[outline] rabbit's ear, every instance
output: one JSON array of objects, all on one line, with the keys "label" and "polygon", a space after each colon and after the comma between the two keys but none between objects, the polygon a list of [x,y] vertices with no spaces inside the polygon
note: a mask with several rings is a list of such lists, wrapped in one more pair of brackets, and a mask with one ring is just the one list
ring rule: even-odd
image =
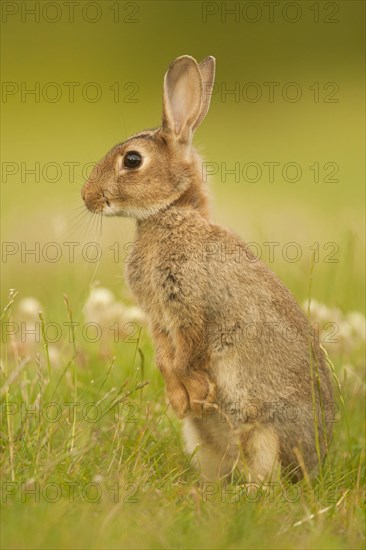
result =
[{"label": "rabbit's ear", "polygon": [[170,66],[164,78],[163,115],[162,127],[163,131],[170,134],[172,132],[176,139],[183,142],[189,143],[192,135],[193,130],[200,115],[202,104],[203,89],[201,74],[198,64],[191,56],[186,55],[177,58]]},{"label": "rabbit's ear", "polygon": [[193,127],[193,131],[199,126],[207,114],[210,105],[213,88],[214,84],[215,76],[215,69],[216,61],[214,57],[208,56],[199,64],[199,68],[201,73],[202,85],[203,89],[201,110],[200,114]]}]

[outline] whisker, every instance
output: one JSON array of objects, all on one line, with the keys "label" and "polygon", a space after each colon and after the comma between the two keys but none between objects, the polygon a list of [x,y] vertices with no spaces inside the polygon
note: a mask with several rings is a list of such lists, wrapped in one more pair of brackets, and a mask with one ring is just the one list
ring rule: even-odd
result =
[{"label": "whisker", "polygon": [[85,210],[78,212],[78,213],[67,220],[69,228],[75,229],[78,225],[88,217],[88,212],[85,208]]},{"label": "whisker", "polygon": [[85,230],[82,237],[84,240],[88,237],[90,243],[90,236],[91,230],[93,223],[94,217],[94,213],[89,213],[89,217],[86,229]]},{"label": "whisker", "polygon": [[101,211],[99,220],[100,222],[100,238],[102,241],[102,236],[103,236],[102,232],[103,226],[103,215]]},{"label": "whisker", "polygon": [[93,212],[93,216],[91,228],[91,236],[94,237],[95,231],[95,227],[97,219],[97,213],[95,212]]},{"label": "whisker", "polygon": [[84,240],[85,242],[85,237],[88,232],[92,219],[92,213],[85,209],[85,211],[75,217],[75,218],[70,226],[69,231],[73,236],[77,230],[78,241],[79,240],[81,245]]},{"label": "whisker", "polygon": [[85,204],[79,204],[78,206],[74,207],[71,208],[71,211],[75,211],[86,210]]},{"label": "whisker", "polygon": [[78,219],[73,221],[68,227],[66,235],[67,238],[74,238],[76,233],[80,236],[80,231],[82,231],[85,227],[85,225],[88,221],[89,217],[87,211],[83,216]]}]

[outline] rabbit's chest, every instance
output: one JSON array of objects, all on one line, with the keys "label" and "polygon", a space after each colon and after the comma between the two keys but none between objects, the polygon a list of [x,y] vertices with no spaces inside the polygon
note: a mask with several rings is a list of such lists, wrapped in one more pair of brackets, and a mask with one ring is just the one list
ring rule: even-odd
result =
[{"label": "rabbit's chest", "polygon": [[146,246],[140,246],[137,244],[130,255],[127,263],[126,274],[127,281],[141,308],[150,316],[160,310],[159,292],[154,281],[154,277],[156,258],[154,251],[150,248]]},{"label": "rabbit's chest", "polygon": [[127,281],[133,293],[137,299],[141,307],[146,310],[146,300],[147,296],[151,295],[151,261],[152,259],[147,248],[142,248],[141,246],[135,245],[128,259],[126,269],[126,275]]},{"label": "rabbit's chest", "polygon": [[128,259],[126,272],[127,281],[140,306],[144,311],[152,322],[159,325],[168,331],[175,325],[176,315],[175,309],[178,305],[182,290],[181,279],[181,274],[177,266],[181,265],[177,260],[175,255],[171,256],[166,254],[158,247],[136,245],[133,250]]}]

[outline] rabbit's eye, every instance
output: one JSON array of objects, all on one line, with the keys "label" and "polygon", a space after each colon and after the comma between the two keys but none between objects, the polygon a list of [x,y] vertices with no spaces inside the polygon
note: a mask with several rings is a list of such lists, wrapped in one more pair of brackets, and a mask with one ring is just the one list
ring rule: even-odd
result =
[{"label": "rabbit's eye", "polygon": [[137,152],[133,151],[125,154],[123,161],[123,163],[124,167],[132,169],[140,166],[142,162],[142,158],[140,154]]}]

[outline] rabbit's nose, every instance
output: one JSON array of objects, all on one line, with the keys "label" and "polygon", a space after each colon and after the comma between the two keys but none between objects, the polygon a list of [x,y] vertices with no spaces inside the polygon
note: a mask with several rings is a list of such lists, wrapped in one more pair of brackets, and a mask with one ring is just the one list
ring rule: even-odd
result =
[{"label": "rabbit's nose", "polygon": [[85,187],[84,185],[81,189],[81,196],[83,201],[85,202],[85,198],[86,194],[85,191]]}]

